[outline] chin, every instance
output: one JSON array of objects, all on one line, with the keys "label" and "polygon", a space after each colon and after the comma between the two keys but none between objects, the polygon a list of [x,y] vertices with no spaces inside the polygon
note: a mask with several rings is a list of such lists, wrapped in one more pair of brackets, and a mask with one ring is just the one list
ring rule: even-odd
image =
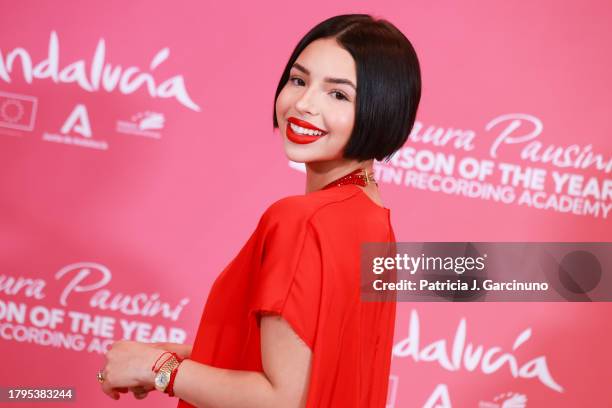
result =
[{"label": "chin", "polygon": [[295,152],[293,149],[289,148],[285,148],[285,154],[288,159],[294,162],[301,163],[306,163],[314,160],[311,155],[305,154],[303,153],[305,152]]}]

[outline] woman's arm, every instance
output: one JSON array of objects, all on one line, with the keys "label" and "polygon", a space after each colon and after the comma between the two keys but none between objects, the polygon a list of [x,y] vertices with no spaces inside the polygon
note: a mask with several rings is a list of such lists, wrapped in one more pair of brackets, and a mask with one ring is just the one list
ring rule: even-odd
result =
[{"label": "woman's arm", "polygon": [[263,372],[231,370],[218,368],[188,360],[182,362],[175,379],[173,389],[176,396],[198,407],[216,408],[297,408],[305,406],[310,375],[311,359],[311,350],[297,335],[290,326],[282,317],[274,315],[262,315],[260,329]]},{"label": "woman's arm", "polygon": [[152,346],[158,348],[168,351],[177,353],[181,358],[190,358],[193,346],[193,345],[177,343],[163,342],[159,342],[155,343],[151,343]]}]

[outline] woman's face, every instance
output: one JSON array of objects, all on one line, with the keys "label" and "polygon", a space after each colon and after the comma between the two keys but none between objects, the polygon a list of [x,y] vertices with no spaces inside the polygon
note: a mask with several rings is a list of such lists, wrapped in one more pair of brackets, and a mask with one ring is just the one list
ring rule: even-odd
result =
[{"label": "woman's face", "polygon": [[289,79],[278,96],[275,109],[279,127],[284,143],[285,153],[290,160],[304,163],[338,159],[342,158],[342,152],[350,137],[354,125],[356,90],[356,69],[354,60],[348,51],[338,45],[335,39],[318,39],[309,44],[298,57],[291,69]]}]

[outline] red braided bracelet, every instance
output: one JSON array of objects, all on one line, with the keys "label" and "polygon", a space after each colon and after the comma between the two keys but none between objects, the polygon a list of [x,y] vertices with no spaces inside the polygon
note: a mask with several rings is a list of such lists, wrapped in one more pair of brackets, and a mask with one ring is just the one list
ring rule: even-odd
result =
[{"label": "red braided bracelet", "polygon": [[154,372],[156,372],[155,368],[157,363],[161,358],[163,356],[166,354],[167,354],[172,352],[166,351],[160,355],[154,363],[151,369]]}]

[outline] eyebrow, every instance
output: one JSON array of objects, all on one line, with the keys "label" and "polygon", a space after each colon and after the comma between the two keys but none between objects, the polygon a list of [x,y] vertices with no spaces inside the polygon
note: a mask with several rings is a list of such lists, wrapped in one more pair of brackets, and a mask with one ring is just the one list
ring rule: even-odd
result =
[{"label": "eyebrow", "polygon": [[[325,77],[324,82],[330,83],[341,84],[345,84],[351,86],[356,92],[356,86],[350,80],[342,78],[340,78]],[[301,71],[307,75],[310,75],[310,71],[303,66],[298,63],[294,63],[292,67],[293,67]]]}]

